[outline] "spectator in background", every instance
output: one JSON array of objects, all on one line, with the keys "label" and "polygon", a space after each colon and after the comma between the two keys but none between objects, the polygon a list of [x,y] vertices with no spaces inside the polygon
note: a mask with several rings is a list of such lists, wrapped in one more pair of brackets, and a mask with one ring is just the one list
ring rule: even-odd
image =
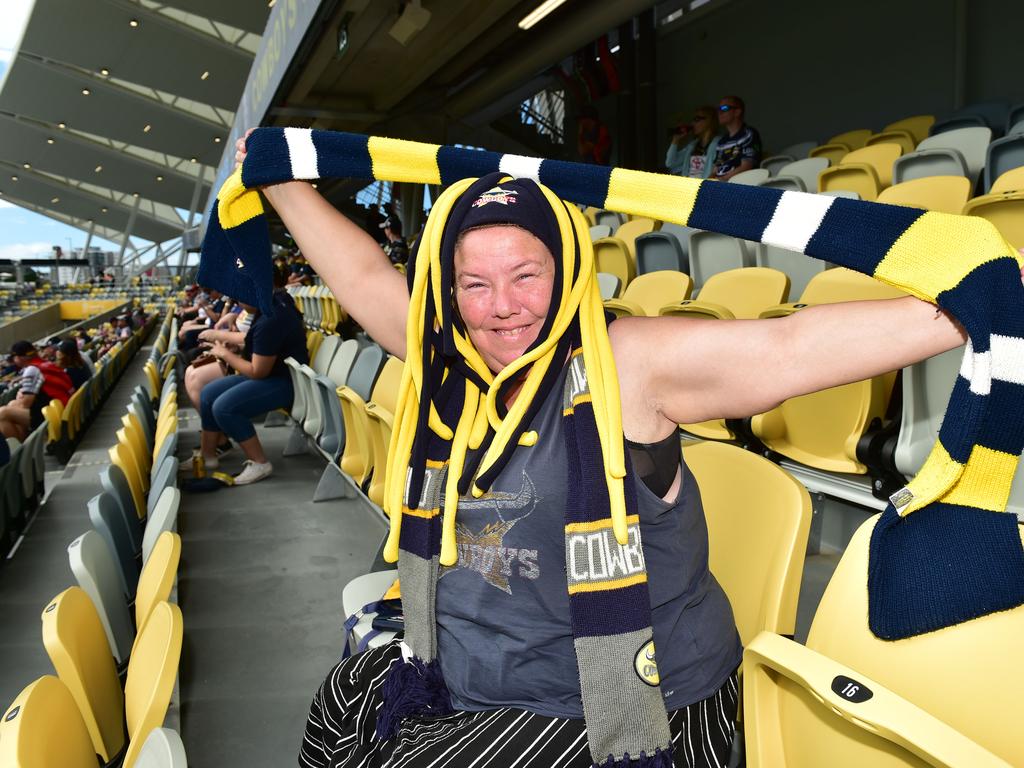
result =
[{"label": "spectator in background", "polygon": [[736,96],[728,96],[721,99],[718,114],[718,122],[727,134],[719,141],[713,177],[726,182],[738,173],[755,168],[761,160],[761,140],[757,130],[745,124],[745,106],[743,100]]},{"label": "spectator in background", "polygon": [[78,350],[76,342],[72,339],[67,339],[60,342],[57,348],[56,359],[56,364],[66,372],[75,390],[84,385],[92,376],[92,370]]},{"label": "spectator in background", "polygon": [[719,123],[714,106],[706,105],[698,108],[695,112],[691,123],[678,126],[673,134],[667,153],[665,163],[670,173],[677,175],[705,179],[711,175],[716,160],[719,141]]},{"label": "spectator in background", "polygon": [[289,356],[304,364],[308,363],[305,332],[302,318],[291,296],[283,289],[286,276],[275,270],[274,279],[273,313],[269,315],[260,314],[254,307],[243,304],[243,308],[254,317],[239,354],[224,341],[213,339],[211,353],[233,369],[236,374],[205,383],[200,395],[201,435],[200,451],[208,470],[219,468],[218,447],[224,444],[226,436],[236,441],[246,456],[244,468],[234,479],[234,485],[250,484],[268,477],[274,469],[265,454],[252,422],[253,417],[278,408],[291,408],[294,396],[292,382],[284,361]]},{"label": "spectator in background", "polygon": [[601,121],[596,108],[591,105],[586,105],[579,111],[577,135],[578,143],[578,154],[583,162],[592,164],[607,165],[609,161],[612,145],[612,140],[606,125]]},{"label": "spectator in background", "polygon": [[19,392],[15,400],[0,408],[0,433],[5,437],[14,437],[23,442],[30,433],[43,422],[42,408],[55,398],[63,404],[67,403],[73,389],[71,381],[66,372],[53,363],[42,360],[33,344],[25,340],[15,341],[11,348],[10,359],[21,371]]},{"label": "spectator in background", "polygon": [[403,232],[401,220],[392,212],[380,226],[388,240],[383,249],[393,265],[406,264],[409,257],[408,247],[402,236]]}]

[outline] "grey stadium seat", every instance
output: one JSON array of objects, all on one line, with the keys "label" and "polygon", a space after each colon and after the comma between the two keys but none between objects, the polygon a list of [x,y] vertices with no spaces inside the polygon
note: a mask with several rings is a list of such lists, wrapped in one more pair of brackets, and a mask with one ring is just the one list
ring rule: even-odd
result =
[{"label": "grey stadium seat", "polygon": [[671,270],[689,274],[689,260],[677,236],[670,231],[663,229],[661,231],[648,233],[638,237],[635,242],[638,275],[661,270]]},{"label": "grey stadium seat", "polygon": [[120,664],[126,663],[130,654],[135,634],[126,596],[123,592],[121,579],[112,554],[102,536],[96,530],[90,530],[75,539],[67,548],[70,567],[79,585],[89,596],[95,605],[109,642],[112,654]]}]

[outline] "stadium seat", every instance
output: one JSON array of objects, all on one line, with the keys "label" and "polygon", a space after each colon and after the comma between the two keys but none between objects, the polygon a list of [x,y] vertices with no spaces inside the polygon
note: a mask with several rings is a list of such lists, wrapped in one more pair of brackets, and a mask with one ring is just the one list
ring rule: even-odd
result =
[{"label": "stadium seat", "polygon": [[109,547],[101,535],[93,529],[84,533],[69,544],[67,549],[70,567],[75,579],[92,601],[103,626],[112,654],[119,664],[125,664],[129,658],[135,634],[121,578]]},{"label": "stadium seat", "polygon": [[635,260],[625,242],[616,237],[609,237],[593,242],[594,258],[596,271],[612,274],[619,278],[624,290],[635,276],[636,272]]},{"label": "stadium seat", "polygon": [[635,270],[636,258],[636,253],[635,242],[636,238],[644,234],[658,230],[661,224],[652,219],[643,217],[636,217],[622,224],[614,231],[613,236],[624,243],[628,251]]},{"label": "stadium seat", "polygon": [[315,357],[311,358],[312,365],[301,365],[298,370],[303,375],[297,380],[304,391],[303,397],[306,403],[305,416],[303,422],[304,431],[315,439],[323,430],[323,413],[319,400],[314,395],[313,386],[313,380],[318,376],[326,374],[335,355],[343,340],[338,335],[326,336],[319,347]]},{"label": "stadium seat", "polygon": [[687,275],[679,271],[664,270],[641,275],[634,279],[619,298],[607,300],[604,304],[605,310],[617,316],[658,316],[660,309],[667,305],[672,305],[689,298],[692,288],[692,279]]},{"label": "stadium seat", "polygon": [[887,125],[883,128],[883,132],[902,130],[906,131],[913,137],[915,144],[919,143],[928,136],[929,130],[935,121],[934,115],[917,115],[898,120]]},{"label": "stadium seat", "polygon": [[807,142],[801,142],[782,148],[777,154],[767,157],[761,162],[760,167],[769,170],[771,176],[776,176],[780,169],[786,165],[795,161],[807,158],[809,151],[819,145],[817,142],[809,141]]},{"label": "stadium seat", "polygon": [[934,445],[963,357],[963,346],[904,368],[902,376],[902,411],[898,439],[894,449],[894,469],[908,478],[917,474]]},{"label": "stadium seat", "polygon": [[140,510],[140,517],[144,518],[146,510],[145,492],[149,482],[148,470],[145,474],[145,486],[143,478],[143,472],[138,465],[137,457],[129,446],[123,429],[117,430],[118,442],[108,450],[112,465],[119,466],[129,481],[136,504]]},{"label": "stadium seat", "polygon": [[1007,171],[1017,168],[1024,167],[1024,134],[1012,134],[991,142],[987,147],[984,174],[984,188],[986,192],[990,191],[994,181]]},{"label": "stadium seat", "polygon": [[[342,611],[345,616],[352,616],[360,613],[363,607],[379,600],[397,579],[398,570],[390,569],[388,570],[371,572],[355,578],[347,583],[342,592]],[[353,628],[350,639],[350,650],[355,652],[359,644],[372,629],[373,614],[362,614]],[[368,641],[368,647],[378,647],[394,638],[395,632],[383,631]]]},{"label": "stadium seat", "polygon": [[902,153],[901,145],[890,143],[867,146],[850,152],[840,162],[838,166],[827,168],[819,173],[818,190],[822,192],[840,189],[856,191],[865,200],[875,200],[879,192],[892,184],[892,164]]},{"label": "stadium seat", "polygon": [[790,277],[777,269],[761,267],[743,267],[714,274],[705,283],[696,299],[661,304],[660,315],[669,315],[724,319],[754,319],[765,309],[783,302],[788,298],[790,287]]},{"label": "stadium seat", "polygon": [[1024,190],[1024,168],[1016,168],[1007,171],[997,177],[992,186],[990,193],[996,193],[1017,191]]},{"label": "stadium seat", "polygon": [[124,761],[124,768],[133,768],[149,733],[163,723],[174,686],[181,652],[183,629],[181,611],[176,605],[161,602],[153,607],[149,620],[139,632],[129,664],[125,687],[125,718],[128,734],[128,746]]},{"label": "stadium seat", "polygon": [[672,222],[664,222],[658,232],[665,234],[670,234],[676,237],[683,252],[687,264],[688,264],[689,244],[690,235],[697,230],[696,229]]},{"label": "stadium seat", "polygon": [[991,139],[991,129],[981,126],[972,126],[958,129],[930,136],[921,142],[915,151],[896,160],[893,166],[893,184],[929,176],[948,175],[963,175],[970,179],[973,189],[985,165],[985,154]]},{"label": "stadium seat", "polygon": [[826,160],[831,165],[836,165],[852,150],[844,144],[826,144],[814,148],[809,153],[809,158]]},{"label": "stadium seat", "polygon": [[384,491],[385,471],[394,415],[396,410],[403,368],[403,362],[394,357],[389,356],[374,385],[370,400],[366,405],[367,426],[372,464],[372,477],[366,494],[375,505],[382,506]]},{"label": "stadium seat", "polygon": [[177,487],[167,486],[161,493],[148,519],[142,543],[142,557],[143,567],[147,562],[159,536],[165,531],[175,531],[177,518],[181,495]]},{"label": "stadium seat", "polygon": [[618,297],[621,292],[621,281],[619,277],[608,273],[598,272],[597,277],[602,300],[607,300]]},{"label": "stadium seat", "polygon": [[856,149],[862,148],[873,132],[867,129],[855,129],[834,136],[822,145],[811,149],[808,153],[808,157],[821,157],[828,158],[832,165],[838,164],[847,153]]},{"label": "stadium seat", "polygon": [[341,344],[326,374],[314,378],[312,393],[319,399],[324,421],[324,425],[319,442],[320,448],[333,460],[337,459],[343,447],[345,435],[343,418],[339,401],[336,392],[338,387],[346,384],[348,377],[361,348],[359,341],[348,339]]},{"label": "stadium seat", "polygon": [[627,217],[619,212],[597,209],[594,214],[594,225],[606,225],[610,227],[613,232],[622,224],[627,221]]},{"label": "stadium seat", "polygon": [[759,167],[768,171],[770,177],[776,176],[779,170],[786,165],[794,161],[795,158],[789,155],[773,155],[762,160]]},{"label": "stadium seat", "polygon": [[1010,106],[1005,102],[982,102],[963,106],[955,111],[950,116],[936,121],[931,128],[931,135],[947,132],[973,126],[985,126],[994,132],[1002,131],[1007,121]]},{"label": "stadium seat", "polygon": [[93,744],[94,751],[109,763],[124,747],[123,717],[124,699],[110,647],[94,604],[83,589],[72,586],[60,593],[47,605],[42,614],[42,638],[45,649],[59,678],[67,687],[77,704]]},{"label": "stadium seat", "polygon": [[748,249],[748,243],[743,240],[714,232],[702,231],[694,231],[690,238],[689,252],[690,264],[690,276],[692,277],[695,291],[700,291],[707,280],[716,273],[738,268],[753,266],[753,255]]},{"label": "stadium seat", "polygon": [[[337,393],[342,405],[342,411],[345,423],[346,441],[340,464],[342,471],[354,480],[360,486],[367,480],[373,468],[372,444],[366,414],[366,403],[371,399],[383,370],[392,359],[389,355],[385,360],[383,366],[374,366],[374,356],[365,351],[354,366],[347,385],[338,389]],[[389,381],[394,381],[396,370],[392,364],[392,370],[389,375]],[[368,364],[361,365],[365,354]],[[383,350],[377,347],[383,356]]]},{"label": "stadium seat", "polygon": [[167,456],[157,471],[153,483],[147,496],[147,529],[157,503],[163,493],[166,489],[176,487],[179,462],[175,456]]},{"label": "stadium seat", "polygon": [[137,543],[121,510],[111,494],[104,491],[91,498],[87,503],[88,515],[93,527],[105,541],[118,566],[125,596],[134,595],[138,585],[139,571],[137,556],[140,550],[142,539],[140,535]]},{"label": "stadium seat", "polygon": [[963,176],[933,176],[902,182],[881,191],[876,202],[914,207],[951,214],[960,214],[971,192],[970,180]]},{"label": "stadium seat", "polygon": [[161,533],[157,539],[142,571],[135,597],[135,624],[140,636],[144,630],[147,622],[155,606],[168,599],[177,575],[181,549],[181,540],[178,534],[168,530]]},{"label": "stadium seat", "polygon": [[0,765],[16,768],[97,768],[97,758],[89,732],[74,698],[66,685],[56,677],[47,674],[25,687],[12,703],[0,721]]},{"label": "stadium seat", "polygon": [[830,161],[825,157],[800,159],[787,165],[780,169],[776,177],[766,182],[763,186],[775,187],[797,191],[818,192],[818,178],[821,172],[830,166]]},{"label": "stadium seat", "polygon": [[887,130],[872,135],[867,141],[865,146],[873,146],[879,144],[891,143],[899,145],[901,149],[901,154],[905,154],[913,151],[916,147],[917,142],[909,131],[903,130]]},{"label": "stadium seat", "polygon": [[648,233],[637,237],[635,242],[637,261],[637,275],[663,270],[671,270],[685,273],[689,273],[689,263],[688,258],[676,234],[664,230]]},{"label": "stadium seat", "polygon": [[[768,412],[752,418],[751,430],[769,449],[809,466],[829,471],[866,475],[868,469],[857,456],[857,444],[873,420],[884,415],[895,378],[893,373],[790,399]],[[865,275],[843,268],[828,269],[812,279],[796,304],[787,304],[766,310],[760,317],[779,317],[809,305],[858,300],[873,300],[898,297],[906,294]]]},{"label": "stadium seat", "polygon": [[771,633],[761,633],[744,651],[744,711],[747,763],[751,768],[820,766],[825,754],[830,765],[894,768],[898,766],[997,766],[1024,765],[1024,740],[1019,738],[1016,707],[1021,674],[1017,665],[1006,662],[1015,657],[1024,628],[1024,608],[1019,607],[907,639],[889,641],[876,638],[867,626],[867,583],[869,539],[878,516],[867,519],[855,533],[821,599],[805,647]]},{"label": "stadium seat", "polygon": [[738,173],[729,179],[728,183],[752,186],[759,186],[765,182],[771,175],[769,171],[763,168],[755,168]]},{"label": "stadium seat", "polygon": [[962,213],[973,216],[979,216],[988,220],[997,228],[1008,243],[1015,249],[1024,248],[1024,188],[1015,191],[995,192],[968,200]]},{"label": "stadium seat", "polygon": [[151,731],[146,739],[135,763],[135,768],[187,768],[187,759],[183,743],[179,734],[173,729],[158,727]]},{"label": "stadium seat", "polygon": [[1005,135],[1018,132],[1024,122],[1024,103],[1017,103],[1009,109],[1005,126]]},{"label": "stadium seat", "polygon": [[699,487],[708,530],[709,568],[729,598],[741,641],[746,645],[760,632],[767,631],[789,636],[795,632],[797,607],[812,513],[810,496],[805,487],[773,462],[736,446],[713,442],[699,442],[686,445],[683,450],[685,461]]},{"label": "stadium seat", "polygon": [[[827,262],[793,251],[777,246],[764,243],[758,243],[755,248],[755,264],[759,267],[765,267],[780,271],[788,276],[790,281],[787,298],[774,303],[780,303],[788,299],[788,295],[798,296],[803,292],[811,278],[831,267]],[[763,305],[758,312],[764,309],[770,305]]]},{"label": "stadium seat", "polygon": [[599,225],[590,226],[589,231],[590,237],[592,241],[611,236],[612,234],[612,228],[606,224]]},{"label": "stadium seat", "polygon": [[146,512],[146,506],[142,507],[141,513],[136,509],[134,496],[130,482],[120,466],[112,464],[102,468],[99,475],[102,489],[113,497],[132,534],[132,540],[137,542],[137,546],[141,546],[143,522]]}]

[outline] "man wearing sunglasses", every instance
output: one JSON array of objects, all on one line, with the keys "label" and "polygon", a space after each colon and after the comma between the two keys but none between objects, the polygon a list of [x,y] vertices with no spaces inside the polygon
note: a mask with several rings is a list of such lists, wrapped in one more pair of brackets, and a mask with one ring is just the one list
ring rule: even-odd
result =
[{"label": "man wearing sunglasses", "polygon": [[744,122],[745,109],[743,100],[736,96],[728,96],[721,99],[718,109],[718,123],[727,133],[719,142],[713,178],[722,181],[727,181],[738,173],[755,168],[761,159],[761,141],[758,132]]}]

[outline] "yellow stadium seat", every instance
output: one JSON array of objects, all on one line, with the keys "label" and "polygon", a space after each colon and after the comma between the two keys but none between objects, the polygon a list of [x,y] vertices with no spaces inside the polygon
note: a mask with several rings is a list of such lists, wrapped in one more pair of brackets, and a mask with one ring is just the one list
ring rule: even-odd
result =
[{"label": "yellow stadium seat", "polygon": [[619,298],[605,301],[604,308],[617,316],[658,316],[660,310],[667,305],[672,305],[689,298],[692,290],[692,280],[688,274],[671,270],[660,270],[640,275],[634,279]]},{"label": "yellow stadium seat", "polygon": [[1002,174],[994,181],[989,193],[991,194],[1024,190],[1024,166],[1006,171]]},{"label": "yellow stadium seat", "polygon": [[323,340],[324,336],[320,331],[312,330],[307,332],[307,350],[310,361],[315,357],[316,352]]},{"label": "yellow stadium seat", "polygon": [[150,393],[150,399],[155,401],[159,396],[161,388],[162,382],[157,364],[152,360],[147,360],[144,366],[144,371],[146,375]]},{"label": "yellow stadium seat", "polygon": [[140,752],[150,732],[163,724],[174,686],[180,659],[183,633],[182,615],[178,606],[160,601],[152,610],[149,619],[137,637],[129,663],[125,687],[125,718],[129,741],[122,768],[134,768]]},{"label": "yellow stadium seat", "polygon": [[587,219],[588,223],[592,226],[596,225],[596,213],[602,209],[591,206],[587,206],[583,211],[583,216]]},{"label": "yellow stadium seat", "polygon": [[135,598],[135,616],[136,626],[140,632],[145,626],[154,607],[159,603],[168,599],[176,577],[180,560],[181,540],[178,534],[172,531],[165,531],[160,534],[141,572]]},{"label": "yellow stadium seat", "polygon": [[42,413],[47,426],[47,442],[51,444],[55,444],[60,441],[63,404],[58,400],[53,398],[50,403],[43,407]]},{"label": "yellow stadium seat", "polygon": [[120,468],[127,479],[137,513],[140,518],[144,518],[147,510],[146,498],[142,486],[141,476],[136,462],[127,446],[119,441],[107,451],[112,463]]},{"label": "yellow stadium seat", "polygon": [[898,205],[903,205],[952,214],[961,213],[971,193],[971,185],[969,180],[962,176],[933,176],[902,182],[881,191],[876,202]]},{"label": "yellow stadium seat", "polygon": [[660,310],[660,314],[705,318],[732,319],[753,319],[766,309],[787,300],[790,286],[790,279],[784,272],[768,267],[746,267],[717,273],[709,277],[696,299],[682,302],[677,305],[665,306]]},{"label": "yellow stadium seat", "polygon": [[629,248],[623,241],[615,237],[599,239],[593,243],[596,272],[612,274],[619,278],[623,291],[636,276],[636,267],[635,260],[630,254]]},{"label": "yellow stadium seat", "polygon": [[729,598],[741,640],[746,645],[762,630],[791,636],[795,632],[797,605],[812,514],[810,496],[805,487],[779,466],[756,454],[733,445],[713,442],[698,442],[684,446],[684,458],[699,486],[708,529],[709,568]]},{"label": "yellow stadium seat", "polygon": [[1024,248],[1024,188],[1016,191],[1000,192],[992,193],[974,198],[968,201],[963,210],[964,214],[985,218],[995,226],[1010,245],[1016,249]]},{"label": "yellow stadium seat", "polygon": [[109,762],[124,746],[123,722],[124,700],[114,660],[99,616],[91,599],[83,589],[74,585],[58,595],[46,606],[42,614],[42,638],[44,646],[57,674],[77,703],[95,751]]},{"label": "yellow stadium seat", "polygon": [[131,437],[127,434],[127,430],[123,427],[116,432],[117,439],[128,468],[136,473],[136,478],[143,496],[148,492],[149,484],[148,469],[144,468],[144,463],[145,448],[136,448]]},{"label": "yellow stadium seat", "polygon": [[841,144],[847,146],[850,151],[862,148],[873,133],[870,129],[855,129],[835,135],[828,140],[827,144]]},{"label": "yellow stadium seat", "polygon": [[345,431],[345,445],[339,464],[342,471],[361,485],[366,478],[372,465],[372,447],[366,415],[366,403],[359,394],[348,386],[337,388],[337,393],[340,401]]},{"label": "yellow stadium seat", "polygon": [[129,441],[129,445],[136,457],[141,471],[145,474],[150,471],[152,463],[152,456],[141,424],[133,414],[125,412],[122,416],[122,423],[124,432]]},{"label": "yellow stadium seat", "polygon": [[820,158],[828,160],[830,166],[837,166],[847,154],[851,151],[846,145],[840,144],[825,144],[814,148],[808,154],[808,158]]},{"label": "yellow stadium seat", "polygon": [[820,192],[839,190],[848,190],[857,192],[865,200],[875,200],[879,192],[892,184],[892,164],[904,152],[899,144],[891,143],[884,143],[868,146],[852,151],[843,157],[838,166],[827,168],[819,174],[818,186]]},{"label": "yellow stadium seat", "polygon": [[1020,739],[1017,704],[1024,675],[1015,660],[1024,631],[1024,608],[1015,608],[908,639],[888,641],[875,638],[867,624],[867,582],[869,541],[877,516],[864,521],[849,544],[821,600],[805,646],[767,632],[757,636],[744,652],[744,705],[747,763],[752,768],[803,768],[813,766],[892,768],[908,766],[956,766],[988,768],[1024,765],[1024,739]]},{"label": "yellow stadium seat", "polygon": [[832,166],[838,165],[848,152],[864,147],[873,132],[867,129],[857,129],[836,135],[823,144],[810,150],[808,157],[827,158]]},{"label": "yellow stadium seat", "polygon": [[934,115],[917,115],[898,120],[887,125],[883,128],[883,132],[902,130],[906,131],[911,134],[916,144],[919,143],[929,135],[929,131],[935,121]]},{"label": "yellow stadium seat", "polygon": [[90,736],[76,702],[66,685],[56,677],[47,675],[38,679],[22,690],[0,720],[0,765],[12,768],[97,768],[97,759]]},{"label": "yellow stadium seat", "polygon": [[864,145],[869,146],[886,143],[894,143],[900,145],[903,155],[915,150],[917,142],[909,131],[900,129],[886,130],[872,135]]},{"label": "yellow stadium seat", "polygon": [[[790,399],[769,412],[753,417],[751,427],[755,435],[771,450],[812,467],[830,471],[865,474],[868,469],[856,457],[857,443],[873,419],[884,416],[895,379],[895,372],[881,376]],[[836,268],[820,273],[809,282],[798,303],[781,305],[764,311],[760,317],[780,317],[810,305],[859,300],[878,300],[905,296],[902,292],[870,277],[844,268]]]},{"label": "yellow stadium seat", "polygon": [[403,363],[395,357],[389,357],[375,382],[370,401],[366,406],[368,436],[370,449],[369,453],[372,464],[372,475],[367,495],[377,506],[382,506],[384,490],[385,472],[391,430],[398,397],[403,367]]}]

